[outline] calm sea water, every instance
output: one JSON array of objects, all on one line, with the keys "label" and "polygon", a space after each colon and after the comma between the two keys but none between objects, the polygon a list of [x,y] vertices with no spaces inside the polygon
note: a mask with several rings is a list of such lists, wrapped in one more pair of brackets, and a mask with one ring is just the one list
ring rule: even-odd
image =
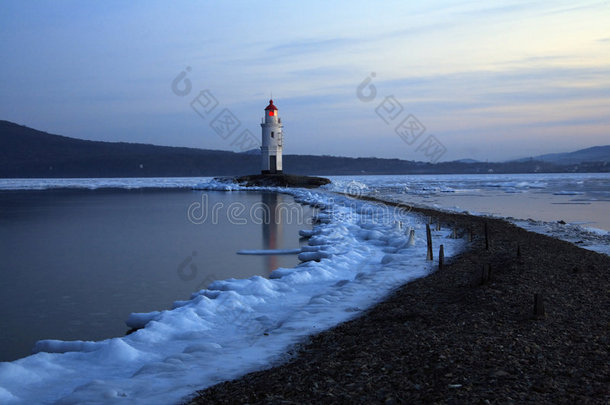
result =
[{"label": "calm sea water", "polygon": [[123,335],[126,331],[125,321],[131,312],[145,312],[170,308],[174,300],[188,299],[191,293],[206,287],[212,280],[267,275],[277,267],[292,267],[298,263],[296,255],[266,256],[248,256],[235,254],[240,249],[294,249],[300,246],[298,230],[310,228],[311,209],[295,204],[292,197],[274,193],[242,192],[207,192],[184,190],[47,190],[43,191],[1,191],[0,199],[0,361],[12,360],[29,354],[34,343],[39,339],[96,340]]}]

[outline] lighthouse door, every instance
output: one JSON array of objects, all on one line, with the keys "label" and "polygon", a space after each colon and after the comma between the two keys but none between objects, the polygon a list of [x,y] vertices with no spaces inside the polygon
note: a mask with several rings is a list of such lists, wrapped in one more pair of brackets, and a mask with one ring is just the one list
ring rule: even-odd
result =
[{"label": "lighthouse door", "polygon": [[270,159],[269,164],[270,173],[276,173],[277,171],[277,159],[275,155],[272,155],[268,158]]}]

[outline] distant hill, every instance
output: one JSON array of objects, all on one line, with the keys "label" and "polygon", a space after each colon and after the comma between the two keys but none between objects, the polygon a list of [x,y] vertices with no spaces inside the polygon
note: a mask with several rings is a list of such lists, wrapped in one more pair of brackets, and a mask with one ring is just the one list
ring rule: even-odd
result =
[{"label": "distant hill", "polygon": [[[171,147],[132,143],[91,141],[50,134],[7,121],[0,121],[0,178],[65,177],[164,177],[221,176],[254,174],[260,172],[260,153],[254,150],[243,153],[179,147]],[[454,173],[515,173],[581,171],[610,171],[610,164],[603,162],[565,166],[549,161],[527,159],[515,162],[491,163],[466,160],[433,164],[395,159],[365,158],[354,158],[330,156],[296,155],[283,155],[284,167],[287,173],[309,175],[399,174]]]},{"label": "distant hill", "polygon": [[239,153],[245,154],[256,155],[261,156],[261,150],[257,148],[258,149],[253,149],[242,152]]},{"label": "distant hill", "polygon": [[567,153],[558,153],[546,154],[524,159],[519,159],[519,161],[533,160],[554,163],[562,165],[567,165],[580,164],[586,162],[610,162],[610,145],[604,146],[597,146],[571,152]]},{"label": "distant hill", "polygon": [[6,121],[0,121],[0,177],[139,177],[162,176],[192,176],[211,175],[248,174],[258,166],[259,159],[255,156],[240,155],[232,152],[178,147],[168,147],[134,143],[90,141],[50,134]]}]

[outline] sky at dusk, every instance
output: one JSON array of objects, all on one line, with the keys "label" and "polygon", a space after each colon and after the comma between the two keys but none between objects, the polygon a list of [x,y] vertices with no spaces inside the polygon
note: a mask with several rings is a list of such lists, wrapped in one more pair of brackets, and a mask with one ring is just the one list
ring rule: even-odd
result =
[{"label": "sky at dusk", "polygon": [[[387,157],[427,161],[422,144],[432,136],[446,151],[440,160],[470,158],[495,161],[610,144],[610,1],[441,1],[419,2],[328,1],[286,2],[216,1],[2,1],[0,7],[0,118],[49,132],[79,138],[239,151],[238,135],[246,130],[259,139],[261,117],[272,93],[284,126],[284,153]],[[221,111],[229,112],[239,125],[232,134],[218,133],[210,124]],[[201,115],[202,104],[213,109]],[[203,93],[208,104],[200,102]]]}]

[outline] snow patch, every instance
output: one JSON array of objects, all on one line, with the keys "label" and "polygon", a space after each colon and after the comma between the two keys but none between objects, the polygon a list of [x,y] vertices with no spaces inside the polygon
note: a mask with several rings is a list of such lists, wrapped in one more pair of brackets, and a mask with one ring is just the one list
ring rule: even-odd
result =
[{"label": "snow patch", "polygon": [[556,222],[550,222],[530,220],[522,220],[512,219],[511,222],[518,226],[530,231],[542,234],[572,243],[580,247],[600,253],[610,255],[610,233],[604,230],[582,226],[577,224],[564,224]]},{"label": "snow patch", "polygon": [[586,194],[584,192],[572,191],[567,191],[563,190],[565,191],[559,191],[552,193],[555,195],[582,195]]}]

